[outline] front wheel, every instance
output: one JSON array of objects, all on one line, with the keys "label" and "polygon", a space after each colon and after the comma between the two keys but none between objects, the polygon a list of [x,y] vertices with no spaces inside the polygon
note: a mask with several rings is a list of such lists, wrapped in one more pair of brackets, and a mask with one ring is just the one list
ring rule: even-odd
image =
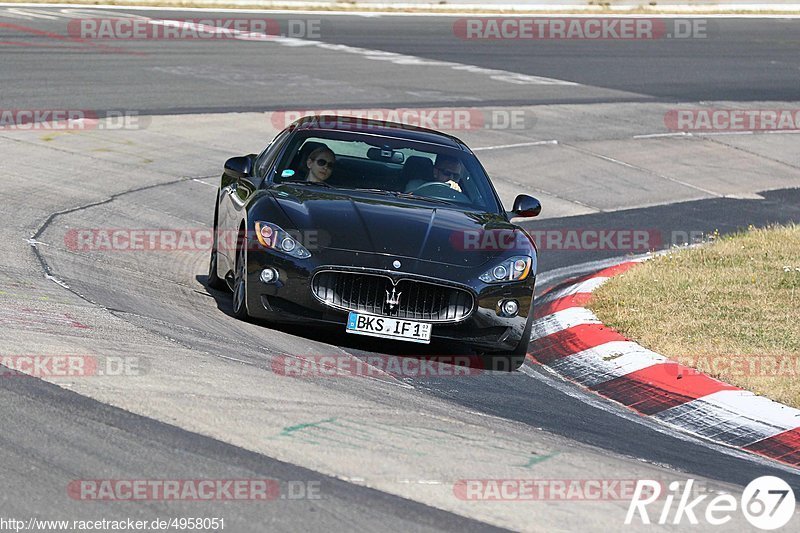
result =
[{"label": "front wheel", "polygon": [[241,238],[237,249],[232,299],[233,314],[235,318],[242,320],[247,320],[249,316],[246,305],[246,285],[245,281],[246,273],[246,241]]},{"label": "front wheel", "polygon": [[224,279],[220,278],[217,271],[218,261],[218,257],[216,235],[217,231],[215,226],[212,248],[210,256],[208,273],[207,278],[207,286],[217,290],[226,291],[230,289]]}]

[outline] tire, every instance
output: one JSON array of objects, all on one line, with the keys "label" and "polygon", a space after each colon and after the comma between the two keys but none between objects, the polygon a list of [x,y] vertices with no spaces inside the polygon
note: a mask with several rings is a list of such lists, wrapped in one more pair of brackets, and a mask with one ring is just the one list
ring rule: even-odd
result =
[{"label": "tire", "polygon": [[246,321],[250,318],[247,310],[246,301],[247,297],[246,290],[246,242],[242,236],[239,237],[237,248],[232,298],[232,311],[235,318]]},{"label": "tire", "polygon": [[223,291],[228,291],[230,290],[225,280],[218,276],[217,267],[217,227],[215,222],[214,228],[214,232],[212,240],[212,249],[210,255],[209,266],[207,278],[207,286],[213,289]]}]

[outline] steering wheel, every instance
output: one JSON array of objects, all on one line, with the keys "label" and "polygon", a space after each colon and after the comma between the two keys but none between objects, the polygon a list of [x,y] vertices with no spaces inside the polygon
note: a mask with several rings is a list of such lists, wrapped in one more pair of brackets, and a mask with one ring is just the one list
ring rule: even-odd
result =
[{"label": "steering wheel", "polygon": [[447,183],[433,181],[424,183],[417,187],[412,191],[415,195],[426,188],[430,189],[433,197],[446,198],[462,202],[470,202],[469,198],[461,192],[454,189]]}]

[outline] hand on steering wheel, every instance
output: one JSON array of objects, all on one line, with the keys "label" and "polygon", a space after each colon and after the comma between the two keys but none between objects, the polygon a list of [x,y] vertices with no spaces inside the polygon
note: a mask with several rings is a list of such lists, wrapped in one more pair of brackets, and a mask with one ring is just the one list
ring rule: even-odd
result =
[{"label": "hand on steering wheel", "polygon": [[459,185],[454,180],[450,180],[446,182],[431,181],[424,183],[414,189],[416,191],[426,187],[433,186],[443,186],[453,190],[459,193],[463,192],[462,191]]},{"label": "hand on steering wheel", "polygon": [[[432,192],[428,195],[435,198],[449,199],[460,202],[470,202],[469,198],[461,192],[461,190],[457,183],[453,181],[449,182],[443,182],[434,181],[424,183],[412,191],[412,194],[419,194],[426,197],[425,190],[428,187]],[[443,187],[447,191],[439,191],[436,189],[442,189]]]}]

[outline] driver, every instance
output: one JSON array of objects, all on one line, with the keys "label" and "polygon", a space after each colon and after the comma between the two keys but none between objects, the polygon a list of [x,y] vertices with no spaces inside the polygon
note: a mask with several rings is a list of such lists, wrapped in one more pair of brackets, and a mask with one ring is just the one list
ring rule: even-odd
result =
[{"label": "driver", "polygon": [[462,174],[462,164],[457,158],[447,155],[439,154],[436,158],[433,171],[435,181],[448,184],[453,189],[459,192],[462,192],[459,182]]},{"label": "driver", "polygon": [[335,165],[335,155],[333,151],[327,147],[321,146],[312,151],[309,155],[306,162],[307,172],[306,181],[316,183],[325,182],[331,175]]}]

